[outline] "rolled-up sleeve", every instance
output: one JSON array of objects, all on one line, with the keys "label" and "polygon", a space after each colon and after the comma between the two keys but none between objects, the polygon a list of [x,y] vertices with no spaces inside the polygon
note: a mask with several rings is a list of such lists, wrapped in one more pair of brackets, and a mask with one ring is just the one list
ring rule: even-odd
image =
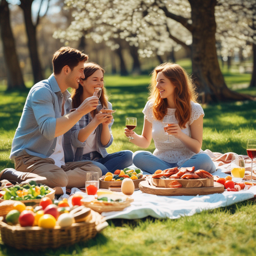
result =
[{"label": "rolled-up sleeve", "polygon": [[86,140],[85,142],[81,142],[78,138],[79,132],[81,130],[80,126],[80,122],[83,120],[81,120],[78,122],[72,127],[71,132],[71,142],[72,146],[76,148],[83,147],[86,145]]},{"label": "rolled-up sleeve", "polygon": [[54,108],[53,103],[54,101],[53,96],[49,90],[45,88],[41,87],[42,88],[37,88],[32,94],[30,100],[31,100],[31,104],[36,121],[39,127],[40,132],[45,138],[49,140],[53,140],[55,137],[56,124],[56,120]]}]

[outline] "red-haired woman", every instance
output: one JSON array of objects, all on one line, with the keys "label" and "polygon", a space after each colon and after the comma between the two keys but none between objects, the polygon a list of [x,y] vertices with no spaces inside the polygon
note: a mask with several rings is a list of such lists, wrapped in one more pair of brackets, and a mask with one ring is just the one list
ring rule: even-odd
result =
[{"label": "red-haired woman", "polygon": [[146,151],[137,151],[133,156],[133,163],[139,168],[149,173],[153,173],[158,169],[162,170],[176,166],[181,167],[188,167],[195,166],[196,169],[203,169],[211,173],[216,170],[215,165],[207,154],[203,153],[201,149],[203,136],[203,122],[204,112],[200,104],[196,103],[196,96],[192,82],[182,67],[177,64],[165,63],[155,68],[153,72],[151,84],[151,93],[149,99],[143,111],[144,115],[144,125],[142,135],[139,135],[132,131],[126,128],[125,133],[127,137],[134,137],[130,141],[139,147],[146,148],[150,145],[152,137],[156,148],[153,154]]},{"label": "red-haired woman", "polygon": [[[84,68],[84,78],[80,80],[79,88],[74,90],[73,91],[71,96],[72,100],[72,107],[76,110],[84,100],[93,97],[96,88],[101,88],[102,92],[99,98],[99,105],[96,109],[82,117],[76,125],[72,128],[70,133],[67,133],[65,141],[68,143],[64,145],[66,162],[86,160],[91,162],[102,170],[102,173],[113,172],[117,169],[122,169],[132,164],[132,152],[128,150],[117,152],[110,154],[107,153],[106,148],[112,144],[113,138],[111,130],[114,120],[111,114],[102,113],[101,109],[112,109],[112,104],[108,102],[104,85],[104,69],[95,63],[85,63]],[[74,157],[72,151],[71,144],[72,144],[74,151]],[[68,135],[72,138],[67,138]]]}]

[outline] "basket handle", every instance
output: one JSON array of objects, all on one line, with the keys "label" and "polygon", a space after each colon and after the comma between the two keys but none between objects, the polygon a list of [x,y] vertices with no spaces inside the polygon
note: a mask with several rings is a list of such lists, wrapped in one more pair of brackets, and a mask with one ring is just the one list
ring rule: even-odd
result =
[{"label": "basket handle", "polygon": [[101,231],[108,226],[108,224],[105,220],[104,222],[99,224],[95,227],[98,233],[99,232]]}]

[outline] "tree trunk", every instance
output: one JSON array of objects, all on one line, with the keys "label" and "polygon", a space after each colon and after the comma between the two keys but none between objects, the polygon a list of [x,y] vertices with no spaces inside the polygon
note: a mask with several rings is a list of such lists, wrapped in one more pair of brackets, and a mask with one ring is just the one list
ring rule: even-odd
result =
[{"label": "tree trunk", "polygon": [[117,72],[116,68],[116,64],[115,53],[114,55],[113,51],[110,52],[111,66],[111,74],[116,74]]},{"label": "tree trunk", "polygon": [[128,73],[125,62],[123,56],[122,50],[122,46],[120,40],[118,40],[117,43],[119,44],[119,48],[115,50],[115,52],[117,55],[119,59],[120,63],[120,75],[123,76],[127,76],[128,74]]},{"label": "tree trunk", "polygon": [[238,100],[252,99],[251,96],[240,94],[229,89],[226,84],[220,69],[217,56],[215,35],[216,31],[215,8],[217,0],[189,0],[191,7],[191,15],[193,28],[192,33],[192,63],[193,79],[196,85],[198,93],[204,93],[206,102],[213,101]]},{"label": "tree trunk", "polygon": [[85,35],[83,35],[80,39],[78,46],[78,49],[83,52],[85,52],[86,46],[86,42]]},{"label": "tree trunk", "polygon": [[34,0],[20,0],[20,7],[21,7],[23,11],[25,24],[27,37],[28,39],[28,45],[31,62],[32,71],[33,73],[34,83],[36,83],[41,80],[43,79],[43,77],[41,65],[39,58],[37,41],[36,34],[36,30],[37,24],[35,25],[33,24],[32,19],[32,4]]},{"label": "tree trunk", "polygon": [[157,58],[159,62],[159,64],[165,63],[164,62],[161,56],[160,55],[156,55]]},{"label": "tree trunk", "polygon": [[[253,54],[253,64],[252,77],[250,82],[250,86],[248,87],[256,87],[256,44],[255,42],[252,46],[253,52],[252,50]],[[253,11],[252,28],[254,32],[253,35],[254,42],[255,41],[256,33],[256,7],[254,4],[253,8],[254,7]]]},{"label": "tree trunk", "polygon": [[[175,53],[174,48],[174,46],[172,46],[172,51],[171,51],[169,56],[171,57],[169,57],[172,62],[172,63],[176,63]],[[187,51],[186,47],[185,50]]]},{"label": "tree trunk", "polygon": [[252,77],[250,82],[250,86],[248,87],[256,87],[256,44],[253,44],[253,64]]},{"label": "tree trunk", "polygon": [[138,47],[134,46],[130,46],[129,44],[129,48],[130,54],[133,60],[132,73],[133,74],[137,74],[137,75],[141,74],[141,65],[139,59],[138,51]]},{"label": "tree trunk", "polygon": [[3,51],[6,67],[7,73],[8,85],[7,90],[21,89],[25,89],[26,88],[24,82],[22,72],[19,63],[18,55],[17,55],[14,36],[13,35],[10,23],[10,13],[8,4],[6,0],[0,0],[0,24],[1,36],[3,47]]}]

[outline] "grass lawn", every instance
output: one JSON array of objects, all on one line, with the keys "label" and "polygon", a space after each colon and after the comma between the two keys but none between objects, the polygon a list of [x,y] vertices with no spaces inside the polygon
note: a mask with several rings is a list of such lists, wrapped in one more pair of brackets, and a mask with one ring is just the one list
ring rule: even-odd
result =
[{"label": "grass lawn", "polygon": [[[205,212],[189,217],[183,217],[177,220],[159,220],[151,218],[130,221],[124,220],[109,221],[110,226],[92,240],[86,243],[80,243],[68,248],[62,248],[55,250],[48,250],[44,252],[38,252],[37,255],[145,255],[256,255],[256,204],[252,201],[247,201],[228,207]],[[246,143],[247,139],[256,137],[256,102],[248,102],[224,103],[203,106],[205,112],[204,125],[204,136],[203,149],[210,149],[214,152],[225,152],[234,151],[240,154],[246,154]],[[147,100],[150,76],[130,77],[106,76],[105,82],[109,97],[116,111],[114,115],[115,121],[113,128],[114,142],[108,151],[109,153],[125,149],[135,151],[140,149],[129,142],[123,132],[125,125],[125,116],[138,117],[138,125],[135,131],[141,133],[143,122],[143,116],[142,111]],[[13,167],[13,163],[9,159],[11,144],[22,110],[26,98],[27,92],[4,93],[4,87],[0,85],[0,105],[1,109],[0,116],[0,169],[7,167]],[[250,75],[224,73],[227,83],[231,88],[234,84],[249,83]],[[0,242],[0,255],[21,255],[20,251],[7,247]],[[238,90],[244,93],[256,95],[256,90],[246,89]],[[35,255],[33,252],[24,251],[22,255]],[[150,143],[149,151],[154,151],[154,144]]]}]

